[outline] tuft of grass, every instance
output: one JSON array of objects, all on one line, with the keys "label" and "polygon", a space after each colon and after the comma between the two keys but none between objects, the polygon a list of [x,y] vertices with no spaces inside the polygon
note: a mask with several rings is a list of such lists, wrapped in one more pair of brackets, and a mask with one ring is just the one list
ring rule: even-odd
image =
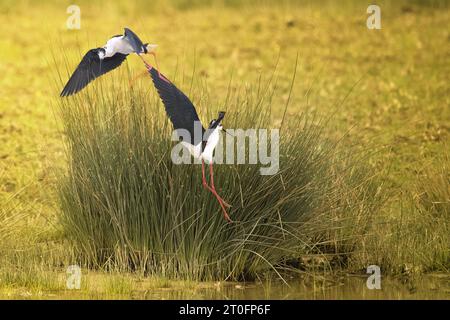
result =
[{"label": "tuft of grass", "polygon": [[417,195],[417,204],[420,210],[428,212],[437,218],[441,218],[447,222],[450,214],[450,153],[448,145],[444,144],[442,146],[443,154],[435,160],[440,165],[429,166],[424,170],[422,176],[418,177],[416,185]]},{"label": "tuft of grass", "polygon": [[[272,176],[262,176],[259,171],[260,165],[215,165],[215,181],[221,194],[232,206],[229,213],[234,221],[231,225],[224,221],[217,200],[202,188],[200,165],[174,165],[171,160],[171,128],[152,86],[126,90],[103,89],[101,83],[74,97],[62,100],[59,109],[66,137],[68,172],[60,178],[58,185],[61,208],[61,222],[68,237],[74,244],[82,263],[90,267],[135,271],[166,277],[198,280],[237,279],[252,279],[269,270],[277,272],[287,257],[307,252],[319,252],[332,244],[337,252],[344,251],[348,255],[360,241],[354,235],[364,232],[370,216],[381,202],[377,200],[376,189],[368,175],[358,168],[359,162],[341,153],[338,144],[323,137],[324,122],[314,115],[302,114],[286,119],[280,132],[280,171]],[[247,87],[243,90],[230,89],[226,100],[220,108],[228,112],[224,125],[229,128],[270,128],[272,91],[269,83],[267,89]],[[197,103],[202,119],[211,118],[218,108],[211,108],[210,94],[197,86],[191,96],[199,97]],[[329,228],[332,223],[337,231],[331,234]],[[338,249],[342,244],[346,249]]]},{"label": "tuft of grass", "polygon": [[412,256],[418,257],[416,264],[428,270],[424,271],[435,271],[435,270],[448,272],[450,269],[450,252],[449,248],[450,238],[450,153],[446,143],[442,143],[442,154],[434,159],[438,164],[426,167],[418,177],[416,182],[415,208],[418,214],[418,218],[415,222],[416,228],[410,233],[421,240],[418,247],[417,245]]},{"label": "tuft of grass", "polygon": [[107,279],[105,286],[105,291],[109,293],[107,294],[126,295],[130,295],[133,289],[133,279],[129,276],[125,275],[121,275],[119,276],[109,276]]},{"label": "tuft of grass", "polygon": [[[27,190],[24,188],[9,194],[3,195],[0,191],[0,250],[6,242],[7,243],[12,236],[17,235],[18,231],[23,227],[27,212],[26,207],[19,199],[19,198],[23,192]],[[0,173],[0,181],[3,177]]]},{"label": "tuft of grass", "polygon": [[17,292],[24,292],[25,296],[39,294],[43,292],[51,292],[61,290],[65,288],[65,281],[55,272],[61,270],[61,268],[70,264],[71,260],[71,248],[60,243],[54,243],[49,241],[41,243],[22,238],[17,236],[3,243],[0,248],[0,262],[1,266],[0,271],[0,296],[6,291]]},{"label": "tuft of grass", "polygon": [[424,165],[424,160],[414,168],[416,173],[416,179],[412,184],[402,188],[400,193],[392,197],[392,201],[374,221],[369,235],[364,243],[365,249],[361,252],[359,265],[377,264],[383,267],[383,273],[404,274],[409,275],[435,271],[448,272],[450,268],[450,253],[448,245],[450,241],[449,219],[450,215],[450,179],[449,175],[450,159],[445,143],[441,144],[443,152],[432,160],[432,164]]},{"label": "tuft of grass", "polygon": [[2,204],[0,208],[0,243],[4,243],[14,232],[17,228],[17,226],[22,216],[20,206],[16,204],[12,204],[12,199],[18,195],[15,194],[8,197]]}]

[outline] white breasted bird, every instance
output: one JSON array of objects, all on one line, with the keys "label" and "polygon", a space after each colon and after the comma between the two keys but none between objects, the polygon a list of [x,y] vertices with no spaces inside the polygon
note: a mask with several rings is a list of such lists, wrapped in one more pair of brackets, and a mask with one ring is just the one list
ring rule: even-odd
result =
[{"label": "white breasted bird", "polygon": [[[218,194],[214,185],[213,170],[213,153],[219,141],[220,135],[220,131],[225,131],[221,123],[225,115],[225,112],[219,112],[217,119],[213,119],[206,130],[200,123],[200,120],[194,106],[187,96],[157,70],[151,66],[147,65],[148,70],[152,78],[154,84],[165,107],[166,112],[176,131],[182,129],[189,133],[190,140],[188,142],[184,134],[178,133],[178,137],[183,140],[181,143],[187,148],[193,157],[201,160],[202,164],[202,185],[216,197],[222,209],[224,217],[228,222],[232,222],[225,207],[231,207]],[[210,185],[207,184],[205,173],[205,162],[209,164],[210,168]],[[201,127],[201,136],[195,132],[195,128],[199,123]]]},{"label": "white breasted bird", "polygon": [[157,45],[148,43],[144,44],[136,34],[128,28],[124,28],[124,34],[114,36],[102,47],[89,50],[85,55],[61,92],[60,97],[69,96],[75,94],[84,88],[92,81],[98,77],[120,66],[129,54],[136,53],[148,66],[148,63],[143,59],[142,55],[146,54],[150,54],[154,56],[157,66],[156,55],[154,51]]}]

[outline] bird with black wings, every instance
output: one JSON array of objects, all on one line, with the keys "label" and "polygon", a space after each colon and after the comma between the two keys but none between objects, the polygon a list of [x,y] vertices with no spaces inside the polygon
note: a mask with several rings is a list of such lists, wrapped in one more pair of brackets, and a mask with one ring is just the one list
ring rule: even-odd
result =
[{"label": "bird with black wings", "polygon": [[[188,97],[160,72],[151,66],[146,65],[153,81],[155,87],[164,105],[167,114],[174,128],[177,132],[182,144],[188,149],[192,156],[202,161],[202,185],[216,197],[222,209],[224,217],[228,222],[232,222],[226,208],[231,206],[221,198],[223,197],[218,194],[214,184],[213,163],[213,153],[219,141],[221,131],[227,132],[223,128],[222,124],[225,114],[223,111],[219,112],[217,119],[211,120],[206,131],[201,123],[195,107]],[[209,164],[210,170],[210,185],[206,182],[205,166],[205,162]],[[197,123],[201,126],[200,135],[196,133],[195,127]],[[189,133],[188,139],[179,130]]]},{"label": "bird with black wings", "polygon": [[156,64],[157,65],[155,49],[158,45],[150,44],[144,44],[134,32],[125,27],[123,35],[117,35],[108,40],[106,44],[102,47],[89,50],[82,59],[60,94],[61,97],[69,96],[77,93],[88,85],[93,80],[119,67],[130,53],[136,53],[148,66],[148,64],[141,55],[148,54],[154,55]]}]

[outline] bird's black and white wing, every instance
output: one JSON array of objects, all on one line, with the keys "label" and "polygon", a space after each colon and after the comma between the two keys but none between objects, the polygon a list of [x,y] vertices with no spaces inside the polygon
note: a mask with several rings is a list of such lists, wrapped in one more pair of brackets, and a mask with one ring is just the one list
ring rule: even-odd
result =
[{"label": "bird's black and white wing", "polygon": [[[202,140],[205,130],[201,124],[199,117],[194,106],[188,97],[154,68],[151,68],[149,71],[154,84],[163,103],[167,114],[173,124],[174,130],[185,129],[190,133],[191,141],[185,141],[197,146]],[[201,129],[201,132],[195,132],[196,126]]]},{"label": "bird's black and white wing", "polygon": [[92,81],[98,77],[120,66],[127,56],[128,55],[117,53],[111,57],[100,59],[98,53],[100,49],[90,49],[85,55],[65,86],[60,95],[62,97],[69,96],[78,92],[88,85]]}]

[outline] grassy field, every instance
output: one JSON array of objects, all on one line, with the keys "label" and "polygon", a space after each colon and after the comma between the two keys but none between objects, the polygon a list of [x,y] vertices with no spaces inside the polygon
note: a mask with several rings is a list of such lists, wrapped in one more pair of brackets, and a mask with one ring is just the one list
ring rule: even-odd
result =
[{"label": "grassy field", "polygon": [[[447,26],[450,21],[450,11],[445,1],[381,1],[382,30],[368,30],[366,24],[368,2],[360,1],[333,2],[329,1],[241,2],[237,1],[180,1],[148,3],[144,1],[110,1],[101,4],[90,1],[78,1],[81,11],[81,30],[66,30],[67,2],[2,1],[0,5],[0,18],[9,29],[0,39],[0,199],[0,292],[26,288],[41,290],[59,288],[60,284],[53,275],[71,264],[75,253],[60,222],[61,206],[58,200],[58,176],[67,170],[62,120],[58,111],[61,86],[87,49],[102,45],[108,37],[121,32],[124,25],[132,28],[144,39],[159,45],[157,50],[161,69],[189,93],[195,103],[204,105],[207,100],[214,110],[224,105],[230,87],[244,97],[247,88],[267,85],[271,93],[271,125],[279,127],[288,98],[287,120],[303,112],[316,112],[329,119],[323,133],[328,139],[337,140],[344,136],[343,144],[349,149],[368,154],[364,164],[375,172],[388,199],[373,214],[371,227],[343,269],[349,272],[361,272],[369,264],[379,264],[387,273],[449,272],[450,154],[450,94],[449,79],[450,35]],[[143,69],[137,57],[130,57],[126,66],[133,76]],[[298,62],[292,96],[288,95],[298,57]],[[98,82],[105,84],[120,73],[111,73]],[[151,86],[149,78],[141,78],[140,86]]]}]

